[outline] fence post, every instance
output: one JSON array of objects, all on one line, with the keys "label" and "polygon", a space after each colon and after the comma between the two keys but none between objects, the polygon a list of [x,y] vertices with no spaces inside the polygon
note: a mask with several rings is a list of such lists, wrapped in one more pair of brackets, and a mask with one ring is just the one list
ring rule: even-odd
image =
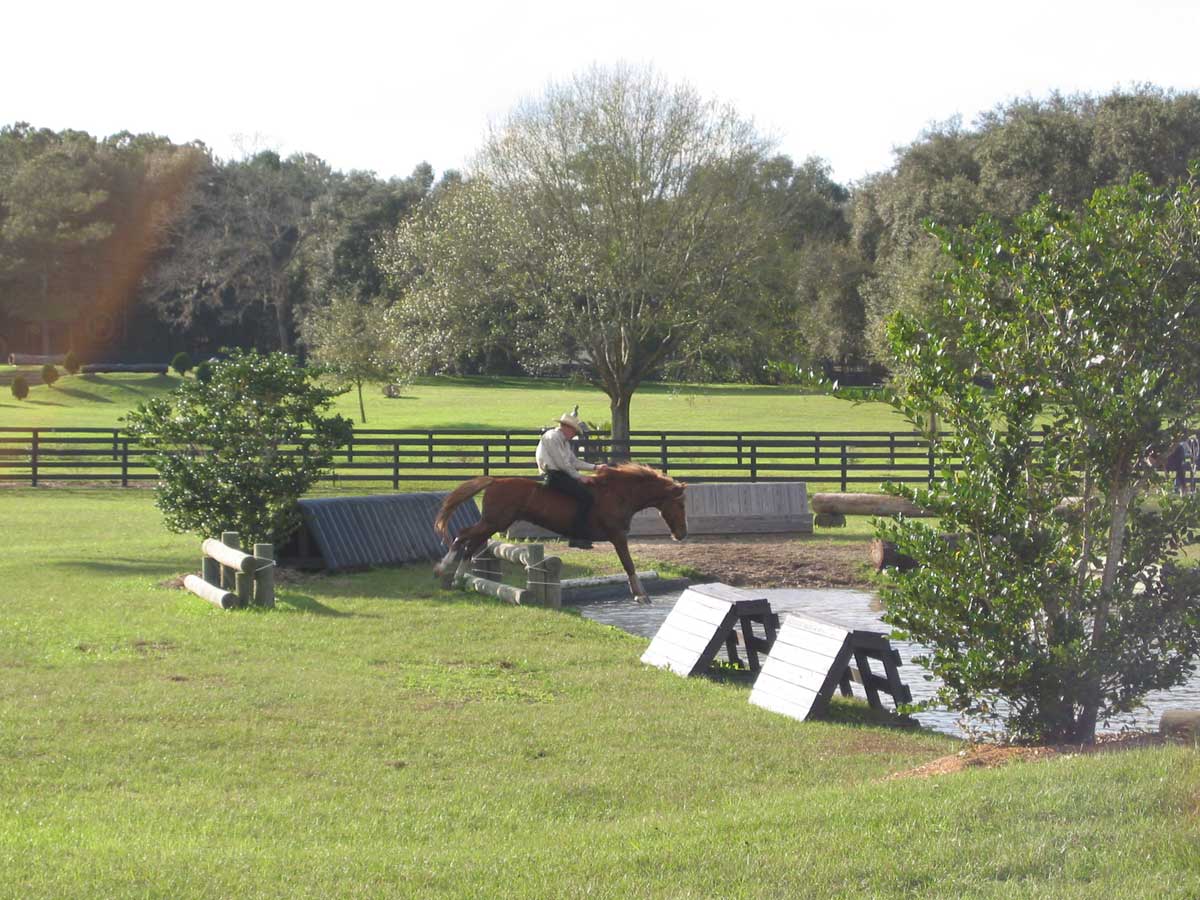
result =
[{"label": "fence post", "polygon": [[393,490],[398,492],[399,488],[399,440],[394,440],[392,446],[392,476]]},{"label": "fence post", "polygon": [[32,432],[31,455],[31,486],[36,487],[38,483],[39,432],[35,428]]},{"label": "fence post", "polygon": [[511,464],[511,431],[505,431],[505,464]]},{"label": "fence post", "polygon": [[[254,601],[257,605],[270,608],[275,607],[274,578],[274,566],[266,566],[254,572]],[[254,556],[260,559],[267,559],[274,560],[275,555],[273,543],[255,543],[254,548]]]},{"label": "fence post", "polygon": [[490,446],[488,441],[483,441],[483,472],[484,476],[488,476],[490,473]]},{"label": "fence post", "polygon": [[743,451],[743,438],[741,434],[737,434],[737,466],[739,469],[742,465]]},{"label": "fence post", "polygon": [[935,471],[934,448],[931,440],[928,450],[928,483],[931,484],[935,477]]},{"label": "fence post", "polygon": [[664,474],[668,474],[668,454],[667,435],[664,433],[660,433],[660,451],[661,467]]},{"label": "fence post", "polygon": [[428,457],[427,461],[430,466],[432,466],[434,462],[434,433],[431,429],[428,433]]},{"label": "fence post", "polygon": [[889,433],[889,444],[890,458],[889,465],[894,468],[895,464],[895,433]]},{"label": "fence post", "polygon": [[752,483],[757,481],[757,443],[751,443],[750,448],[750,479]]},{"label": "fence post", "polygon": [[814,435],[814,465],[819,466],[821,462],[821,455],[820,434],[818,433]]},{"label": "fence post", "polygon": [[848,459],[847,444],[843,442],[841,446],[841,490],[843,494],[848,491]]},{"label": "fence post", "polygon": [[117,462],[118,456],[118,450],[119,432],[117,429],[113,429],[112,460]]},{"label": "fence post", "polygon": [[[222,564],[221,569],[221,582],[220,586],[226,590],[231,591],[236,590],[235,575],[234,570]],[[240,550],[241,549],[239,532],[229,531],[221,533],[221,542],[229,547]]]},{"label": "fence post", "polygon": [[129,442],[127,438],[122,442],[121,453],[121,487],[129,487],[129,482],[128,472],[129,466]]},{"label": "fence post", "polygon": [[354,460],[354,437],[352,433],[346,445],[346,461],[348,464],[352,464]]}]

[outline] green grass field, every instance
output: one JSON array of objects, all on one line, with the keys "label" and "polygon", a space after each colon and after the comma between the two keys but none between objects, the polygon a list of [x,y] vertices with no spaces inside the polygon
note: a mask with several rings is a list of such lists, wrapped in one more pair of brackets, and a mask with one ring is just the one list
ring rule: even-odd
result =
[{"label": "green grass field", "polygon": [[748,705],[744,686],[680,678],[639,664],[646,641],[573,615],[435,591],[426,566],[286,582],[274,611],[221,612],[160,582],[197,566],[196,539],[165,533],[147,491],[19,489],[0,492],[6,546],[0,572],[0,897],[70,897],[1180,897],[1200,896],[1200,756],[1188,748],[1153,749],[1021,764],[924,780],[886,778],[957,749],[945,736],[871,725],[856,704],[837,705],[834,722],[798,723]]},{"label": "green grass field", "polygon": [[[358,428],[543,428],[577,403],[584,418],[599,425],[610,421],[609,399],[596,389],[559,379],[481,378],[425,378],[408,388],[403,398],[387,399],[377,385],[364,392],[368,420],[365,426],[359,421],[356,395],[348,393],[337,398],[336,411],[352,419]],[[676,385],[648,384],[636,393],[631,408],[633,430],[790,430],[813,431],[874,430],[910,431],[908,425],[884,403],[854,403],[830,397],[800,393],[796,388],[741,385]],[[109,374],[64,376],[54,386],[34,385],[26,401],[15,400],[6,386],[0,394],[0,425],[19,427],[115,427],[126,412],[143,401],[175,388],[177,376]]]}]

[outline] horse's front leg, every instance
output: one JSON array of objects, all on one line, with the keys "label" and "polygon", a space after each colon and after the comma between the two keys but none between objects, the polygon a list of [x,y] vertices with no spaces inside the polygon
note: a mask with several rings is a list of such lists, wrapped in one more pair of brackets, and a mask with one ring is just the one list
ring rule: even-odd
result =
[{"label": "horse's front leg", "polygon": [[626,573],[631,592],[635,601],[642,604],[648,604],[650,601],[638,577],[628,549],[627,535],[623,532],[610,532],[608,538],[614,547]]}]

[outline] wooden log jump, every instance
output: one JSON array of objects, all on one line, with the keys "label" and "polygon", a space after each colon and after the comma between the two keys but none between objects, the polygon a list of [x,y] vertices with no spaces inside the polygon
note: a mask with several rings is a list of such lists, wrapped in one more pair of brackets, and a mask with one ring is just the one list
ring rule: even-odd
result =
[{"label": "wooden log jump", "polygon": [[[464,562],[455,576],[454,583],[462,588],[493,596],[517,605],[533,603],[559,609],[562,604],[562,591],[561,580],[562,560],[557,557],[546,557],[544,545],[538,544],[512,544],[491,540],[486,547],[469,562]],[[524,588],[502,584],[501,579],[501,560],[524,566],[526,583]]]},{"label": "wooden log jump", "polygon": [[884,494],[862,493],[835,493],[814,493],[810,499],[811,506],[816,516],[814,520],[815,524],[823,527],[840,526],[845,525],[845,515],[862,515],[922,517],[929,516],[928,512],[901,498]]},{"label": "wooden log jump", "polygon": [[201,576],[187,575],[184,580],[185,588],[221,609],[244,607],[252,603],[266,607],[275,606],[274,581],[274,546],[268,543],[254,544],[255,553],[251,555],[240,551],[240,536],[235,532],[223,532],[221,540],[205,539],[202,543]]}]

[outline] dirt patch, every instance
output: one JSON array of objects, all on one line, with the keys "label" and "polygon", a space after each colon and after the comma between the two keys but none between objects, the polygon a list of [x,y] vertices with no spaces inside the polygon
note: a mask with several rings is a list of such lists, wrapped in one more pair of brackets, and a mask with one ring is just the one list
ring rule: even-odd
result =
[{"label": "dirt patch", "polygon": [[926,778],[955,773],[974,768],[993,768],[1016,762],[1028,762],[1060,757],[1119,751],[1162,745],[1164,740],[1157,734],[1132,733],[1098,736],[1096,743],[1089,745],[1040,745],[1028,746],[1018,745],[972,744],[957,753],[942,757],[912,769],[891,774],[883,780],[895,780],[909,778]]},{"label": "dirt patch", "polygon": [[686,541],[677,543],[668,539],[634,540],[630,542],[631,555],[640,567],[648,567],[657,563],[686,568],[705,581],[718,581],[735,586],[870,589],[872,584],[867,542],[835,542],[823,537],[804,536],[762,535],[733,539],[722,536],[689,537]]}]

